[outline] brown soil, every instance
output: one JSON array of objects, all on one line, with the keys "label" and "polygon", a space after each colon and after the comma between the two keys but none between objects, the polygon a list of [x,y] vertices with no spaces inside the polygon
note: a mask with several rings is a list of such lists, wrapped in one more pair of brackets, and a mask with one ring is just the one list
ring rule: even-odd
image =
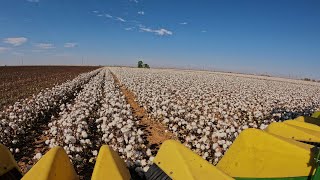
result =
[{"label": "brown soil", "polygon": [[42,90],[46,88],[50,88],[57,84],[60,84],[66,81],[74,78],[81,73],[88,72],[98,68],[99,67],[77,66],[7,66],[3,67],[0,67],[0,110],[3,106],[12,104],[20,99],[29,97],[34,94],[38,94]]},{"label": "brown soil", "polygon": [[170,131],[166,131],[166,127],[161,123],[156,120],[149,117],[145,109],[139,105],[137,101],[136,100],[135,95],[128,89],[123,85],[120,82],[116,76],[112,73],[113,79],[114,77],[115,82],[120,88],[123,94],[125,95],[127,103],[130,104],[133,114],[136,118],[140,120],[141,125],[146,128],[144,130],[148,132],[147,140],[149,144],[149,146],[158,146],[162,144],[165,140],[172,139],[177,139]]},{"label": "brown soil", "polygon": [[35,138],[30,140],[30,144],[24,148],[22,148],[23,154],[19,155],[23,157],[21,157],[18,162],[18,165],[23,173],[25,174],[38,160],[32,158],[38,153],[41,153],[43,156],[48,150],[49,152],[49,148],[46,144],[45,146],[45,142],[48,138],[47,135],[43,134],[42,133],[47,130],[48,130],[48,127],[44,125],[40,125],[42,126],[37,129],[39,130],[35,130],[31,133]]}]

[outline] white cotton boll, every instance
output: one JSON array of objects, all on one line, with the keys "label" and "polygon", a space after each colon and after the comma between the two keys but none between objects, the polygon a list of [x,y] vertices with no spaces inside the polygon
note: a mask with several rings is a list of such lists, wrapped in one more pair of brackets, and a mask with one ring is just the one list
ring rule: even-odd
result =
[{"label": "white cotton boll", "polygon": [[223,144],[223,149],[227,149],[228,145],[227,144]]},{"label": "white cotton boll", "polygon": [[126,158],[131,158],[133,155],[133,153],[129,151],[129,153],[128,151],[126,156],[128,157]]},{"label": "white cotton boll", "polygon": [[149,168],[149,166],[145,166],[143,169],[144,172],[147,172]]},{"label": "white cotton boll", "polygon": [[237,131],[236,133],[235,131],[234,136],[237,137],[238,135]]},{"label": "white cotton boll", "polygon": [[86,131],[83,131],[82,130],[81,135],[83,138],[87,138],[88,136],[88,135]]},{"label": "white cotton boll", "polygon": [[16,148],[15,151],[15,153],[19,153],[20,152],[19,148]]},{"label": "white cotton boll", "polygon": [[223,145],[223,141],[221,140],[219,140],[217,141],[219,145]]},{"label": "white cotton boll", "polygon": [[80,161],[82,161],[82,157],[78,154],[76,154],[75,159],[75,160]]},{"label": "white cotton boll", "polygon": [[140,163],[141,165],[142,166],[146,166],[147,164],[146,160],[144,158],[143,161],[142,159]]},{"label": "white cotton boll", "polygon": [[153,162],[154,158],[152,155],[149,159],[150,162]]},{"label": "white cotton boll", "polygon": [[81,139],[80,142],[82,144],[86,144],[86,141],[83,139]]},{"label": "white cotton boll", "polygon": [[40,153],[38,153],[32,158],[35,159],[39,160],[42,156],[42,154]]},{"label": "white cotton boll", "polygon": [[86,144],[91,144],[91,143],[90,139],[87,139],[85,140]]},{"label": "white cotton boll", "polygon": [[265,124],[261,124],[260,127],[261,130],[263,130],[267,127],[266,126]]},{"label": "white cotton boll", "polygon": [[209,156],[208,152],[205,152],[202,157],[204,159],[205,159]]},{"label": "white cotton boll", "polygon": [[102,124],[101,127],[102,130],[105,130],[106,129],[106,125],[104,124]]},{"label": "white cotton boll", "polygon": [[173,132],[176,132],[177,131],[177,127],[175,126],[172,127]]},{"label": "white cotton boll", "polygon": [[205,150],[205,145],[201,145],[200,149],[201,147],[201,150]]},{"label": "white cotton boll", "polygon": [[193,135],[192,135],[190,137],[192,141],[197,137]]},{"label": "white cotton boll", "polygon": [[132,144],[131,146],[130,144],[126,146],[126,151],[130,151],[132,148]]},{"label": "white cotton boll", "polygon": [[52,135],[57,135],[57,131],[55,130],[53,130],[52,133]]},{"label": "white cotton boll", "polygon": [[82,148],[80,147],[76,147],[76,152],[82,152]]},{"label": "white cotton boll", "polygon": [[210,131],[206,131],[205,134],[207,136],[209,136],[211,132]]},{"label": "white cotton boll", "polygon": [[150,149],[146,149],[148,150],[146,152],[147,156],[151,156],[152,154]]},{"label": "white cotton boll", "polygon": [[15,140],[12,141],[12,144],[15,144],[19,141],[15,139]]},{"label": "white cotton boll", "polygon": [[144,142],[142,138],[139,137],[138,140],[139,143],[143,143]]},{"label": "white cotton boll", "polygon": [[67,136],[66,139],[67,142],[65,143],[72,143],[72,144],[76,143],[76,138],[73,136]]},{"label": "white cotton boll", "polygon": [[97,156],[98,155],[98,151],[97,150],[93,150],[95,151],[92,151],[93,156]]},{"label": "white cotton boll", "polygon": [[[73,146],[70,146],[70,151],[75,152],[76,150],[77,149]],[[71,145],[71,144],[70,143],[70,145]]]},{"label": "white cotton boll", "polygon": [[215,152],[214,156],[215,154],[215,157],[219,157],[218,158],[222,156],[222,153],[220,152]]},{"label": "white cotton boll", "polygon": [[212,149],[215,149],[219,146],[218,143],[214,143],[213,145],[212,143]]},{"label": "white cotton boll", "polygon": [[49,139],[45,141],[45,144],[48,145],[50,144],[50,140]]},{"label": "white cotton boll", "polygon": [[166,117],[163,121],[164,125],[165,124],[169,123],[169,119],[167,118]]},{"label": "white cotton boll", "polygon": [[191,139],[188,135],[185,140],[187,141],[185,142],[190,142]]},{"label": "white cotton boll", "polygon": [[139,135],[143,135],[143,130],[142,132],[139,128],[137,134]]}]

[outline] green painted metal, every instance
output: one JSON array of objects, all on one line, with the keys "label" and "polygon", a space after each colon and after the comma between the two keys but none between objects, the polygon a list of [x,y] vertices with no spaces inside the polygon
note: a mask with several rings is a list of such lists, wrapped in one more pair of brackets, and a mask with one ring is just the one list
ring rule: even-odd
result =
[{"label": "green painted metal", "polygon": [[318,146],[317,150],[318,149],[317,157],[314,159],[316,162],[317,166],[316,171],[312,179],[313,180],[319,180],[320,178],[320,149]]},{"label": "green painted metal", "polygon": [[320,118],[320,111],[316,111],[316,112],[312,114],[312,117],[316,118]]}]

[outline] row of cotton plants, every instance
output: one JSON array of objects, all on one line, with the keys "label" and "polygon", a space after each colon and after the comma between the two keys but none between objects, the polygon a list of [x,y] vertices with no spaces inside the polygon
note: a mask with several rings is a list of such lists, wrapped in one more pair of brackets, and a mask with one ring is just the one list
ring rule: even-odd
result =
[{"label": "row of cotton plants", "polygon": [[309,114],[319,106],[320,98],[320,88],[319,84],[302,84],[298,80],[282,81],[270,78],[262,79],[232,74],[190,71],[145,69],[121,68],[111,68],[123,85],[130,89],[136,96],[139,103],[147,110],[149,114],[163,123],[177,136],[180,141],[207,160],[212,163],[217,163],[237,136],[245,129],[250,128],[256,128],[265,129],[270,122],[293,118],[299,115]]},{"label": "row of cotton plants", "polygon": [[95,147],[95,142],[96,140],[91,129],[93,125],[91,122],[94,121],[95,113],[99,108],[99,103],[103,95],[103,88],[105,77],[106,69],[102,69],[96,76],[90,80],[78,94],[73,103],[65,105],[60,106],[61,111],[58,118],[54,117],[48,125],[51,128],[47,131],[47,135],[48,139],[44,142],[51,148],[57,145],[63,147],[73,162],[73,163],[82,167],[87,163],[89,163],[90,158],[96,156],[98,147]]},{"label": "row of cotton plants", "polygon": [[78,91],[94,76],[101,70],[99,69],[88,73],[81,74],[77,77],[71,81],[68,81],[60,85],[57,85],[51,89],[46,89],[42,91],[38,94],[30,98],[22,100],[7,108],[0,112],[0,142],[9,147],[11,151],[15,153],[19,153],[19,148],[25,145],[26,139],[31,133],[32,128],[34,128],[37,123],[46,123],[52,114],[56,112],[59,106],[69,101],[74,97],[74,93]]},{"label": "row of cotton plants", "polygon": [[111,146],[115,151],[119,153],[120,157],[125,160],[129,168],[134,168],[136,172],[141,175],[148,170],[150,164],[152,163],[153,157],[150,149],[147,149],[147,143],[143,136],[145,134],[139,125],[139,120],[134,118],[130,105],[126,101],[125,97],[121,91],[119,86],[115,84],[112,75],[109,73],[107,74],[104,89],[105,98],[103,99],[101,108],[98,113],[100,118],[96,119],[97,129],[100,134],[101,132],[102,140],[102,144],[107,144]]}]

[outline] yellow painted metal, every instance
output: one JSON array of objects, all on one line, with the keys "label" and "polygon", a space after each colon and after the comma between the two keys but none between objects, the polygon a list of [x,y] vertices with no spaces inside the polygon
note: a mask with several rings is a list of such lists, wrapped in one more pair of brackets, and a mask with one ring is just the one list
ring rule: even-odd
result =
[{"label": "yellow painted metal", "polygon": [[320,133],[320,127],[314,124],[302,122],[303,121],[289,120],[285,120],[287,121],[283,121],[283,123],[291,125],[300,127],[316,131],[319,131]]},{"label": "yellow painted metal", "polygon": [[313,113],[312,116],[314,118],[320,118],[320,111],[317,111]]},{"label": "yellow painted metal", "polygon": [[178,142],[173,140],[166,140],[161,146],[153,162],[162,169],[170,178],[174,179],[193,180],[197,179],[202,180],[210,179],[229,180],[233,179],[205,160]]},{"label": "yellow painted metal", "polygon": [[217,166],[221,170],[230,176],[240,178],[270,178],[293,177],[299,177],[308,176],[314,174],[316,166],[315,162],[313,158],[316,152],[316,148],[314,146],[278,136],[270,134],[264,131],[256,129],[246,129],[240,134],[220,161]]},{"label": "yellow painted metal", "polygon": [[312,117],[302,116],[300,116],[295,119],[293,120],[309,123],[314,124],[320,126],[320,119]]},{"label": "yellow painted metal", "polygon": [[1,144],[0,145],[0,176],[1,176],[11,170],[15,168],[19,171],[21,171],[20,170],[13,156],[9,150],[8,149],[8,148]]},{"label": "yellow painted metal", "polygon": [[125,163],[119,156],[119,155],[108,146],[107,145],[103,145],[100,149],[96,162],[92,176],[91,180],[129,180],[131,177],[128,169]]},{"label": "yellow painted metal", "polygon": [[320,142],[320,132],[319,130],[317,131],[301,127],[288,124],[280,122],[272,122],[265,130],[266,132],[277,135],[283,137],[292,139],[300,141],[313,142]]},{"label": "yellow painted metal", "polygon": [[23,180],[71,180],[78,179],[78,177],[72,165],[68,156],[62,147],[54,147],[41,158],[26,174],[22,179]]}]

